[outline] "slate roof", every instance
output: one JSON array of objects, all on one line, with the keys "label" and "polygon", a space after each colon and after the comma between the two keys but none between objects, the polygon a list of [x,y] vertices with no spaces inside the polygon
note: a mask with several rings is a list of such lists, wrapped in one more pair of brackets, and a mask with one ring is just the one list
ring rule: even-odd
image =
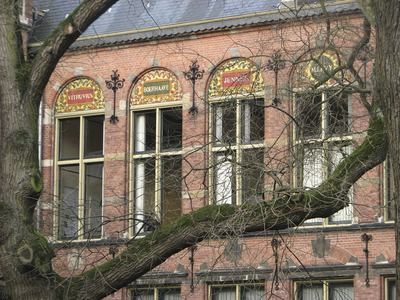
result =
[{"label": "slate roof", "polygon": [[[120,0],[89,27],[73,45],[72,48],[79,47],[109,44],[168,36],[180,34],[188,34],[202,31],[268,22],[289,18],[293,16],[279,0]],[[57,25],[61,21],[78,6],[82,0],[34,0],[34,7],[43,12],[45,16],[40,16],[34,25],[34,29],[29,40],[30,46],[35,46],[44,41],[49,34]],[[355,1],[326,0],[325,2],[331,2],[327,6],[329,12],[340,12],[360,9]],[[309,6],[300,12],[299,16],[307,16],[321,13],[321,8]],[[307,0],[307,3],[313,4],[314,0]]]}]

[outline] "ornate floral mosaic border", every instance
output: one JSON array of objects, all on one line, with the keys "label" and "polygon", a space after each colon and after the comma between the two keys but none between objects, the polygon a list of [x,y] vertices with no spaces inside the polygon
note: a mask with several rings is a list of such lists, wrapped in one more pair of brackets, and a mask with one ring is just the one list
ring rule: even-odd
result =
[{"label": "ornate floral mosaic border", "polygon": [[148,72],[142,75],[134,87],[131,94],[131,106],[137,105],[146,104],[167,102],[178,101],[182,99],[182,91],[180,83],[177,78],[172,72],[162,69],[156,69]]},{"label": "ornate floral mosaic border", "polygon": [[97,109],[104,108],[104,96],[102,91],[99,86],[95,81],[86,78],[82,78],[73,81],[66,85],[61,92],[57,99],[56,104],[56,113],[60,113],[80,111]]},{"label": "ornate floral mosaic border", "polygon": [[246,94],[263,91],[264,89],[264,81],[257,67],[251,61],[244,59],[233,59],[218,67],[210,82],[209,89],[209,97],[222,96],[234,94]]}]

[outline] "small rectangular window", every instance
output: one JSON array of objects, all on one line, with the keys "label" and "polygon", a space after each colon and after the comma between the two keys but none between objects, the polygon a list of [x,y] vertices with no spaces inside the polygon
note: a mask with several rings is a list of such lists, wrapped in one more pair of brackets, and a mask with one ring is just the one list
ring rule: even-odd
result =
[{"label": "small rectangular window", "polygon": [[79,214],[79,165],[69,165],[67,166],[63,166],[59,168],[59,208],[58,206],[59,214],[59,229],[58,236],[61,238],[78,238]]},{"label": "small rectangular window", "polygon": [[264,284],[260,284],[256,283],[257,284],[250,284],[238,285],[230,284],[218,286],[210,286],[210,300],[229,300],[233,299],[248,300],[263,300],[265,297]]},{"label": "small rectangular window", "polygon": [[309,138],[320,137],[322,133],[322,94],[305,94],[297,95],[296,102],[296,109],[297,121],[299,125],[299,128],[297,132],[298,136],[297,137],[298,139],[305,138]]},{"label": "small rectangular window", "polygon": [[354,290],[352,281],[337,281],[321,280],[321,281],[306,283],[296,283],[295,287],[296,289],[296,299],[299,300],[354,300]]},{"label": "small rectangular window", "polygon": [[393,278],[387,278],[385,281],[385,300],[396,300],[396,280]]},{"label": "small rectangular window", "polygon": [[80,131],[80,118],[73,118],[67,119],[60,120],[59,131],[59,148],[60,152],[59,155],[59,159],[72,159],[79,158]]},{"label": "small rectangular window", "polygon": [[161,111],[162,113],[162,149],[164,150],[177,149],[182,147],[182,112],[181,108],[175,108],[171,109],[165,109]]},{"label": "small rectangular window", "polygon": [[85,157],[103,156],[104,140],[102,137],[104,137],[104,116],[95,116],[86,118],[85,119],[86,124],[85,129]]},{"label": "small rectangular window", "polygon": [[236,102],[232,103],[228,102],[226,103],[222,103],[214,106],[214,120],[213,124],[214,132],[213,131],[214,144],[221,145],[219,144],[228,145],[236,144],[236,140],[237,134],[236,129],[237,121],[236,123],[237,118],[236,113]]},{"label": "small rectangular window", "polygon": [[146,111],[148,112],[139,113],[135,115],[135,152],[155,151],[156,147],[156,111]]},{"label": "small rectangular window", "polygon": [[263,99],[258,99],[250,101],[242,101],[241,106],[241,117],[242,121],[241,128],[241,133],[242,143],[258,142],[262,142],[264,138],[264,128],[265,124],[264,115],[264,104]]},{"label": "small rectangular window", "polygon": [[85,213],[84,217],[85,221],[85,237],[101,237],[101,228],[102,216],[103,212],[102,210],[103,188],[102,190],[103,182],[103,163],[95,163],[91,164],[86,164],[85,177]]},{"label": "small rectangular window", "polygon": [[167,287],[163,287],[161,288],[139,288],[134,290],[132,294],[132,299],[135,300],[156,300],[154,299],[163,300],[181,300],[181,295],[180,288],[174,287],[169,288]]}]

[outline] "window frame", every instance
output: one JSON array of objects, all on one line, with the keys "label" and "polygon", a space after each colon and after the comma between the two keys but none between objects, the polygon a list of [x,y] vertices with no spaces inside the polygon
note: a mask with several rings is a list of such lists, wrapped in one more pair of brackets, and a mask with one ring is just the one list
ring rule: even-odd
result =
[{"label": "window frame", "polygon": [[385,291],[384,299],[387,300],[395,300],[390,297],[390,284],[394,283],[394,288],[396,288],[396,278],[394,277],[386,277],[385,279],[384,277],[385,283]]},{"label": "window frame", "polygon": [[[163,150],[161,138],[162,132],[161,124],[162,118],[161,112],[166,109],[180,108],[182,112],[182,135],[183,133],[183,105],[182,101],[172,101],[165,103],[160,103],[137,105],[131,106],[131,110],[130,114],[131,124],[130,151],[130,165],[131,167],[129,185],[129,210],[132,216],[129,231],[130,236],[144,235],[150,232],[150,231],[139,230],[135,223],[136,215],[135,177],[136,167],[136,163],[141,160],[152,158],[155,158],[155,193],[154,197],[156,218],[162,222],[162,198],[163,190],[162,186],[163,170],[163,158],[168,157],[174,157],[181,156],[181,160],[182,162],[183,148],[183,137],[181,143],[181,147],[172,149]],[[139,152],[135,150],[135,145],[136,139],[135,135],[136,125],[136,114],[141,113],[149,112],[154,110],[156,114],[156,121],[155,150]],[[181,199],[181,210],[182,208],[182,197]]]},{"label": "window frame", "polygon": [[297,300],[301,300],[303,299],[299,296],[300,291],[299,287],[302,285],[309,284],[322,284],[323,290],[323,299],[321,300],[330,300],[329,289],[329,284],[332,283],[336,284],[339,283],[352,283],[353,289],[353,300],[354,298],[355,293],[354,286],[354,279],[325,279],[321,280],[301,281],[295,281],[294,284],[294,299]]},{"label": "window frame", "polygon": [[242,288],[252,286],[257,286],[262,287],[262,288],[264,292],[264,300],[265,298],[265,294],[266,290],[265,286],[265,282],[254,282],[252,283],[243,283],[237,284],[233,283],[221,284],[209,284],[208,287],[208,299],[211,300],[213,299],[213,294],[212,292],[213,288],[231,287],[235,287],[235,300],[239,300],[243,299],[242,296]]},{"label": "window frame", "polygon": [[[100,109],[96,110],[72,112],[67,114],[55,114],[55,131],[54,184],[55,206],[53,220],[54,220],[53,235],[57,241],[62,241],[71,240],[76,241],[89,240],[99,240],[103,238],[104,230],[102,225],[100,236],[86,235],[85,231],[86,227],[85,219],[85,213],[86,205],[85,201],[86,183],[85,179],[86,173],[86,166],[93,164],[102,164],[102,200],[101,209],[102,213],[101,220],[101,225],[103,221],[104,209],[104,170],[105,138],[105,109]],[[63,238],[60,234],[60,227],[59,223],[60,219],[60,174],[61,168],[67,166],[78,166],[78,185],[79,189],[78,194],[78,199],[77,236],[67,237]],[[73,119],[79,119],[79,153],[78,157],[60,159],[60,125],[62,120]],[[103,116],[103,146],[101,155],[97,155],[85,157],[86,119],[98,116]]]},{"label": "window frame", "polygon": [[[304,173],[303,175],[304,165],[304,152],[301,153],[306,145],[312,145],[321,144],[321,161],[322,167],[321,172],[323,181],[329,177],[331,161],[329,155],[331,146],[335,144],[344,144],[349,143],[348,147],[352,147],[351,143],[353,139],[353,132],[351,123],[353,104],[352,93],[346,93],[347,101],[347,123],[348,128],[347,132],[337,134],[329,133],[329,124],[328,120],[329,116],[329,99],[327,98],[329,93],[342,92],[341,90],[334,87],[325,86],[317,90],[315,94],[321,94],[320,115],[320,136],[304,137],[300,137],[298,125],[294,123],[293,130],[293,137],[294,150],[298,157],[303,157],[300,168],[300,160],[293,168],[293,182],[295,187],[303,187]],[[340,221],[331,221],[331,217],[310,219],[304,222],[302,225],[307,227],[314,226],[332,226],[353,224],[354,215],[354,209],[352,205],[353,201],[353,188],[349,191],[350,205],[335,213],[337,214],[347,208],[352,216],[350,220]],[[298,95],[301,96],[304,91],[303,89],[294,89],[293,100],[293,111],[296,119],[301,115],[297,113],[298,108]],[[352,153],[352,148],[348,154],[348,155]]]},{"label": "window frame", "polygon": [[[241,104],[246,101],[255,101],[262,100],[265,106],[265,96],[264,92],[257,92],[250,95],[244,95],[236,94],[227,96],[213,97],[209,99],[210,104],[209,115],[209,156],[210,170],[209,174],[210,190],[209,204],[217,204],[216,187],[217,181],[216,174],[219,164],[217,160],[218,154],[229,153],[227,159],[234,153],[234,158],[231,166],[232,170],[235,170],[234,181],[235,186],[234,193],[231,193],[231,201],[224,202],[220,202],[220,204],[226,203],[240,205],[243,203],[244,185],[243,172],[243,168],[241,165],[244,156],[243,153],[247,150],[254,150],[258,151],[265,148],[266,121],[265,114],[265,107],[264,108],[263,137],[261,141],[248,142],[242,141],[242,115]],[[226,145],[215,143],[216,136],[215,133],[215,124],[214,120],[215,116],[215,107],[235,102],[236,117],[235,126],[236,136],[234,144]],[[265,181],[263,186],[265,189]]]}]

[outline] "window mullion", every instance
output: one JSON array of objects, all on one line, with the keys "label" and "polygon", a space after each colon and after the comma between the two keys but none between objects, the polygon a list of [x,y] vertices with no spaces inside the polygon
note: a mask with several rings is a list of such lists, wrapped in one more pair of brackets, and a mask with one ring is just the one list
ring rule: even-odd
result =
[{"label": "window mullion", "polygon": [[161,142],[162,134],[161,136],[162,129],[162,125],[161,110],[157,107],[156,114],[156,137],[155,170],[155,211],[158,217],[161,219],[161,203],[162,189],[161,185],[162,169],[161,154],[160,156],[161,150]]},{"label": "window mullion", "polygon": [[[210,191],[209,204],[213,204],[216,202],[215,189],[216,191],[215,184],[214,174],[215,170],[215,162],[216,160],[214,156],[213,147],[216,140],[216,136],[213,136],[214,128],[216,125],[214,121],[215,115],[215,107],[214,105],[210,105],[209,120],[209,147],[209,156],[211,159],[211,172],[209,173]],[[211,295],[211,288],[209,292]]]},{"label": "window mullion", "polygon": [[236,107],[237,105],[236,114],[236,145],[237,145],[235,166],[232,167],[236,168],[236,170],[235,174],[236,178],[236,204],[238,205],[242,204],[242,191],[243,183],[242,168],[241,164],[242,160],[242,149],[241,145],[242,137],[241,135],[242,121],[241,115],[242,111],[241,102],[242,101],[238,100],[237,101]]},{"label": "window mullion", "polygon": [[325,281],[323,281],[323,299],[326,300],[330,300],[329,297],[329,282]]},{"label": "window mullion", "polygon": [[324,93],[322,95],[322,101],[321,110],[322,108],[321,115],[321,123],[322,121],[321,127],[322,125],[321,132],[321,137],[324,142],[328,135],[328,108],[327,95],[328,94]]},{"label": "window mullion", "polygon": [[[327,178],[328,176],[328,163],[329,165],[327,154],[328,156],[329,144],[326,140],[328,136],[328,109],[327,94],[323,93],[321,98],[322,102],[321,109],[321,130],[322,146],[321,144],[322,150],[322,172],[323,180]],[[329,221],[329,218],[325,218],[324,217],[323,222],[324,225],[328,225]]]},{"label": "window mullion", "polygon": [[85,178],[85,165],[83,160],[84,152],[84,136],[85,120],[83,116],[80,116],[80,121],[79,144],[79,213],[78,218],[79,216],[78,225],[78,239],[82,239],[84,235],[84,218],[85,206],[84,200]]}]

